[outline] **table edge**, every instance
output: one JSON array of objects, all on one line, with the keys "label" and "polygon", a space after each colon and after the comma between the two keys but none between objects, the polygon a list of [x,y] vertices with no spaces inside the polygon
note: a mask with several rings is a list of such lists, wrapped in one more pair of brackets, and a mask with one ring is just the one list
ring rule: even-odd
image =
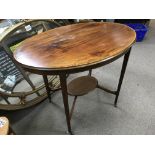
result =
[{"label": "table edge", "polygon": [[50,72],[52,75],[52,71],[54,73],[67,72],[71,72],[69,73],[76,72],[74,73],[81,71],[81,70],[83,71],[99,67],[107,64],[114,61],[122,56],[127,53],[129,48],[131,48],[134,43],[136,42],[136,37],[135,40],[127,47],[120,52],[120,53],[113,56],[100,61],[98,61],[91,63],[83,65],[75,66],[71,67],[57,68],[48,68],[40,67],[36,67],[25,65],[19,62],[15,59],[16,62],[21,65],[24,69],[29,71],[33,73],[42,74],[43,72],[45,73]]}]

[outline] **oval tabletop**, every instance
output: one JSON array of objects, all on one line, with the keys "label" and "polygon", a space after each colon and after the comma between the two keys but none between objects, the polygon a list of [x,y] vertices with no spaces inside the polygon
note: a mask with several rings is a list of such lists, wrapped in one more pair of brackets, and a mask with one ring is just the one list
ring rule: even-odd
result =
[{"label": "oval tabletop", "polygon": [[32,68],[43,69],[55,70],[72,69],[102,62],[115,57],[122,54],[126,50],[135,42],[136,34],[134,30],[122,24],[104,22],[102,23],[93,22],[91,23],[83,23],[64,26],[50,30],[30,38],[25,40],[15,52],[14,55],[15,59],[23,66]]}]

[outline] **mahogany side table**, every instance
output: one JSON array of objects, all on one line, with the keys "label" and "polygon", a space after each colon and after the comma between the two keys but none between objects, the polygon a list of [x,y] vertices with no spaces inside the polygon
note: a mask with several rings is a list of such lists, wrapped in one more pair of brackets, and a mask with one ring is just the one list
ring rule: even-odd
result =
[{"label": "mahogany side table", "polygon": [[73,73],[81,72],[103,66],[112,62],[124,55],[124,59],[117,89],[116,91],[112,91],[106,88],[102,87],[98,85],[98,87],[112,94],[116,95],[114,105],[117,106],[117,101],[122,83],[124,76],[132,45],[135,41],[136,37],[135,31],[127,26],[122,24],[103,22],[99,23],[95,22],[89,23],[83,23],[64,26],[50,30],[28,39],[24,41],[16,51],[14,55],[15,60],[26,70],[30,72],[38,74],[43,75],[49,99],[51,99],[50,94],[50,89],[48,85],[47,75],[60,75],[60,80],[62,93],[67,124],[69,133],[72,134],[71,126],[70,121],[70,115],[68,101],[68,95],[67,88],[66,75]]}]

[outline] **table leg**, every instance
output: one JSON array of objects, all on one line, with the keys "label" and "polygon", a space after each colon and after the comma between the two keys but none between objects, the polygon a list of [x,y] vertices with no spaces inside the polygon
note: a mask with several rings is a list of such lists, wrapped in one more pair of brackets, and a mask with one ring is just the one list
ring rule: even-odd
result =
[{"label": "table leg", "polygon": [[61,74],[60,77],[60,81],[62,92],[63,99],[65,112],[66,116],[66,119],[68,128],[68,132],[71,134],[72,134],[70,120],[70,115],[69,111],[68,98],[67,85],[66,74]]},{"label": "table leg", "polygon": [[89,73],[88,75],[91,76],[92,74],[92,68],[91,70],[90,68]]},{"label": "table leg", "polygon": [[47,75],[43,75],[43,77],[46,89],[49,100],[50,104],[51,103],[51,99],[50,90],[49,86],[48,81]]},{"label": "table leg", "polygon": [[124,55],[124,58],[122,67],[120,76],[118,85],[116,93],[116,97],[114,102],[114,106],[117,107],[117,102],[119,94],[123,80],[127,65],[130,54],[131,48],[130,48],[128,52]]}]

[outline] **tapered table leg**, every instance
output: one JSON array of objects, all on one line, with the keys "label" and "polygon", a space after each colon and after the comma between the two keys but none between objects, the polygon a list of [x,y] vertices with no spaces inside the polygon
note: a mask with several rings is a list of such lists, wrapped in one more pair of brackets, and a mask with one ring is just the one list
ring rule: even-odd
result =
[{"label": "tapered table leg", "polygon": [[66,74],[61,74],[60,77],[60,81],[62,92],[63,99],[65,112],[66,116],[66,118],[68,130],[69,133],[72,134],[71,126],[70,121],[69,104],[68,106],[68,96],[67,87]]},{"label": "tapered table leg", "polygon": [[91,76],[92,74],[92,68],[91,70],[90,68],[89,73],[88,75]]},{"label": "tapered table leg", "polygon": [[123,80],[127,65],[130,54],[131,48],[130,48],[126,54],[125,53],[123,63],[120,76],[118,85],[116,93],[115,101],[114,102],[114,106],[117,107],[117,102],[119,94]]},{"label": "tapered table leg", "polygon": [[49,87],[47,75],[43,75],[43,77],[46,89],[49,100],[50,104],[51,102],[51,98],[50,91],[50,87]]}]

